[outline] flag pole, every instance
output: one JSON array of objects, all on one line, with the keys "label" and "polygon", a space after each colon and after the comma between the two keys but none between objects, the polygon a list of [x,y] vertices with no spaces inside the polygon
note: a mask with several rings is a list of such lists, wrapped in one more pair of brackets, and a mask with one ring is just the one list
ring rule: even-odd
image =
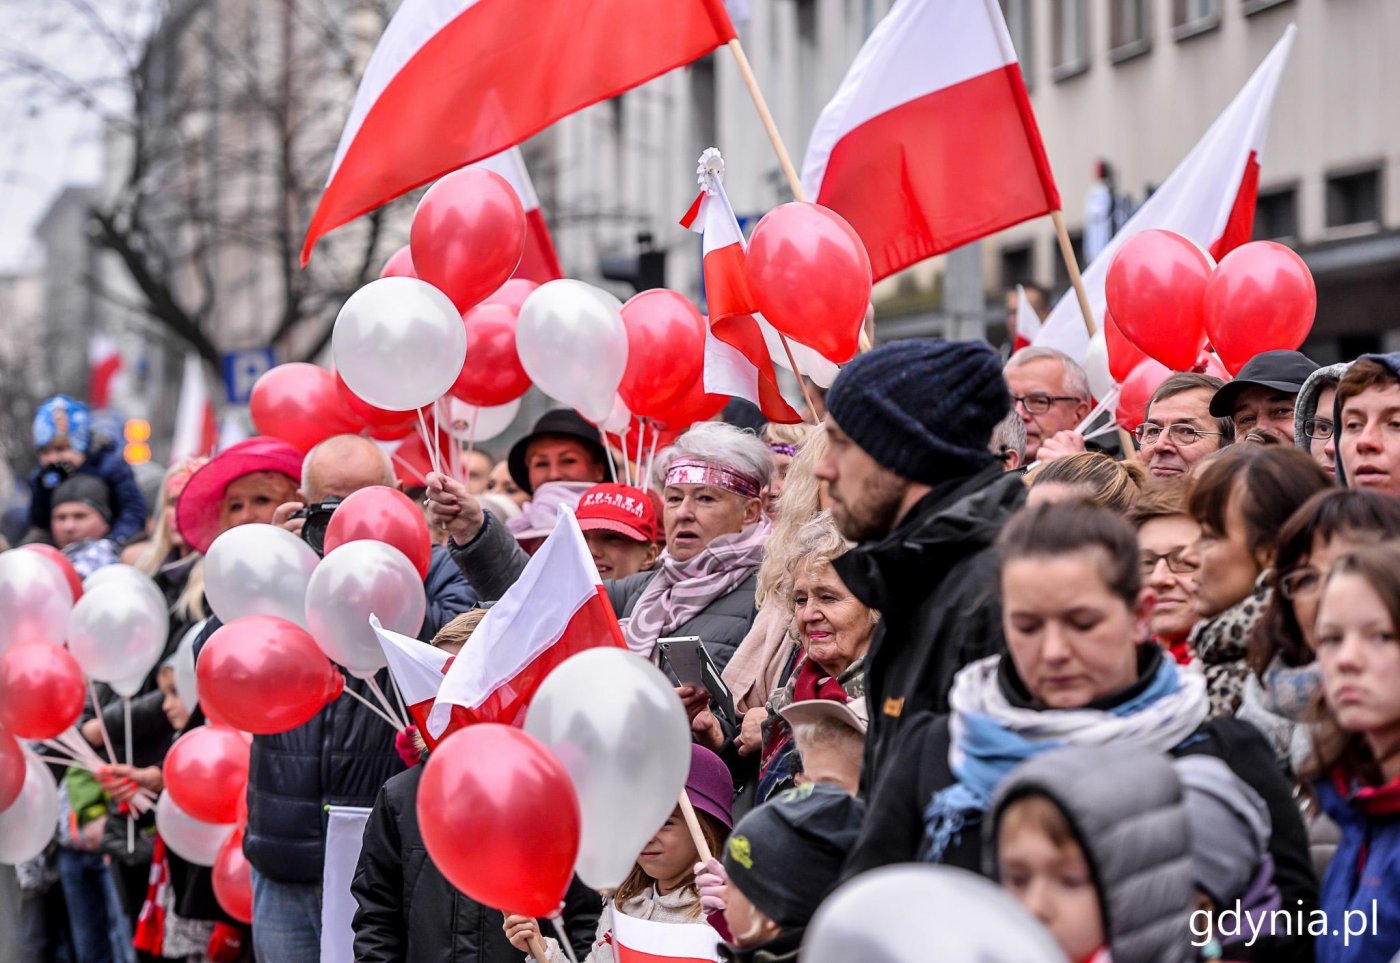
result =
[{"label": "flag pole", "polygon": [[[777,157],[780,167],[795,200],[804,202],[808,200],[795,167],[765,99],[740,40],[736,37],[727,43],[756,108],[763,126]],[[778,332],[793,371],[802,387],[804,399],[814,419],[816,411],[801,372],[794,359],[786,336]],[[862,324],[859,339],[859,351],[863,353],[872,347],[862,319]]]},{"label": "flag pole", "polygon": [[1080,271],[1066,227],[1062,211],[1056,208],[1049,213],[1057,235],[1059,248],[1080,307],[1082,319],[1089,336],[1092,340],[1098,329],[1083,282]]}]

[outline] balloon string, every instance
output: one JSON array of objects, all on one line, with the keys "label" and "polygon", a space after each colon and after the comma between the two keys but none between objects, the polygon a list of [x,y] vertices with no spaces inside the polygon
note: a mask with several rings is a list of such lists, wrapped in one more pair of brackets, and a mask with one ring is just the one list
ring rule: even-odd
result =
[{"label": "balloon string", "polygon": [[[397,713],[395,708],[374,677],[370,677],[366,681],[370,689],[385,710],[391,717],[395,717]],[[399,728],[407,728],[411,723],[407,718],[401,717],[397,720],[401,723]]]},{"label": "balloon string", "polygon": [[410,473],[420,481],[426,483],[426,479],[423,475],[417,468],[395,453],[390,453],[391,458],[395,464]]},{"label": "balloon string", "polygon": [[630,486],[634,485],[633,476],[634,472],[632,456],[628,443],[628,436],[631,430],[631,420],[630,417],[620,437],[623,447],[623,454],[624,468],[626,476],[626,483]]},{"label": "balloon string", "polygon": [[612,446],[608,438],[608,434],[605,429],[602,433],[603,439],[603,443],[608,460],[611,476],[615,480],[618,476],[616,462]]},{"label": "balloon string", "polygon": [[[131,702],[129,697],[123,696],[122,700],[123,704],[125,752],[125,761],[128,766],[134,766],[133,757],[133,740],[131,720]],[[127,818],[127,850],[128,854],[134,853],[135,836],[135,818]]]},{"label": "balloon string", "polygon": [[411,714],[408,711],[401,692],[394,679],[391,672],[389,679],[389,688],[395,698],[396,703],[399,709],[400,717],[406,721],[406,725],[412,724]]},{"label": "balloon string", "polygon": [[396,722],[392,717],[384,712],[381,708],[352,689],[348,687],[343,691],[352,698],[359,702],[388,724],[397,732],[403,727]]},{"label": "balloon string", "polygon": [[655,457],[657,450],[661,429],[653,422],[648,425],[653,432],[649,455],[647,461],[646,473],[644,479],[645,484],[638,487],[649,488],[654,484],[653,475],[655,464]]},{"label": "balloon string", "polygon": [[102,710],[99,704],[93,682],[89,678],[88,683],[88,690],[95,717],[99,725],[102,740],[108,759],[114,762],[116,757]]},{"label": "balloon string", "polygon": [[557,912],[548,919],[554,927],[557,940],[564,954],[571,963],[578,963],[577,959],[563,924],[562,915]]},{"label": "balloon string", "polygon": [[[474,450],[475,438],[479,422],[481,409],[478,405],[476,409],[476,415],[471,420],[468,432],[467,446],[465,454],[466,464],[466,470],[469,477],[470,469],[470,461]],[[466,483],[470,484],[470,477],[461,479]]]},{"label": "balloon string", "polygon": [[421,407],[415,410],[424,445],[429,457],[431,467],[434,472],[441,474],[442,472],[440,452],[436,432],[430,433]]}]

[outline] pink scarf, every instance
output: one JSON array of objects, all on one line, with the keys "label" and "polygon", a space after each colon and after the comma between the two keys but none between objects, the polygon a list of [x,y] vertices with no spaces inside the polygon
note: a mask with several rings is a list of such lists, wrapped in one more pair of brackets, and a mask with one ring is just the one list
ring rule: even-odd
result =
[{"label": "pink scarf", "polygon": [[664,552],[659,560],[657,574],[650,580],[623,626],[629,649],[650,658],[657,639],[668,635],[757,572],[762,560],[764,542],[771,527],[765,519],[738,532],[715,537],[699,554],[685,562],[677,562]]}]

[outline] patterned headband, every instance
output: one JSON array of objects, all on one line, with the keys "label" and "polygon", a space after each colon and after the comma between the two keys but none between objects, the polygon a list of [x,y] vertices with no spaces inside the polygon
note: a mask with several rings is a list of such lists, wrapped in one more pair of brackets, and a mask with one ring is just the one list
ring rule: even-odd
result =
[{"label": "patterned headband", "polygon": [[784,455],[790,457],[795,457],[798,451],[796,445],[781,443],[773,443],[768,446],[770,450],[777,454]]},{"label": "patterned headband", "polygon": [[758,480],[729,467],[712,462],[696,459],[680,459],[670,464],[665,477],[665,485],[688,484],[710,485],[729,491],[745,498],[758,498],[761,487]]}]

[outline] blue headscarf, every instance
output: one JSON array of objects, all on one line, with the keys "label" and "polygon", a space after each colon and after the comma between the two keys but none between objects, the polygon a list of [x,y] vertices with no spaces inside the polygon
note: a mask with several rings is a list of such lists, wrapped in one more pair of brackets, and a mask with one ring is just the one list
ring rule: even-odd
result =
[{"label": "blue headscarf", "polygon": [[68,396],[60,394],[44,401],[36,412],[33,423],[33,436],[36,449],[55,444],[67,444],[80,453],[87,454],[91,438],[90,414],[87,406]]}]

